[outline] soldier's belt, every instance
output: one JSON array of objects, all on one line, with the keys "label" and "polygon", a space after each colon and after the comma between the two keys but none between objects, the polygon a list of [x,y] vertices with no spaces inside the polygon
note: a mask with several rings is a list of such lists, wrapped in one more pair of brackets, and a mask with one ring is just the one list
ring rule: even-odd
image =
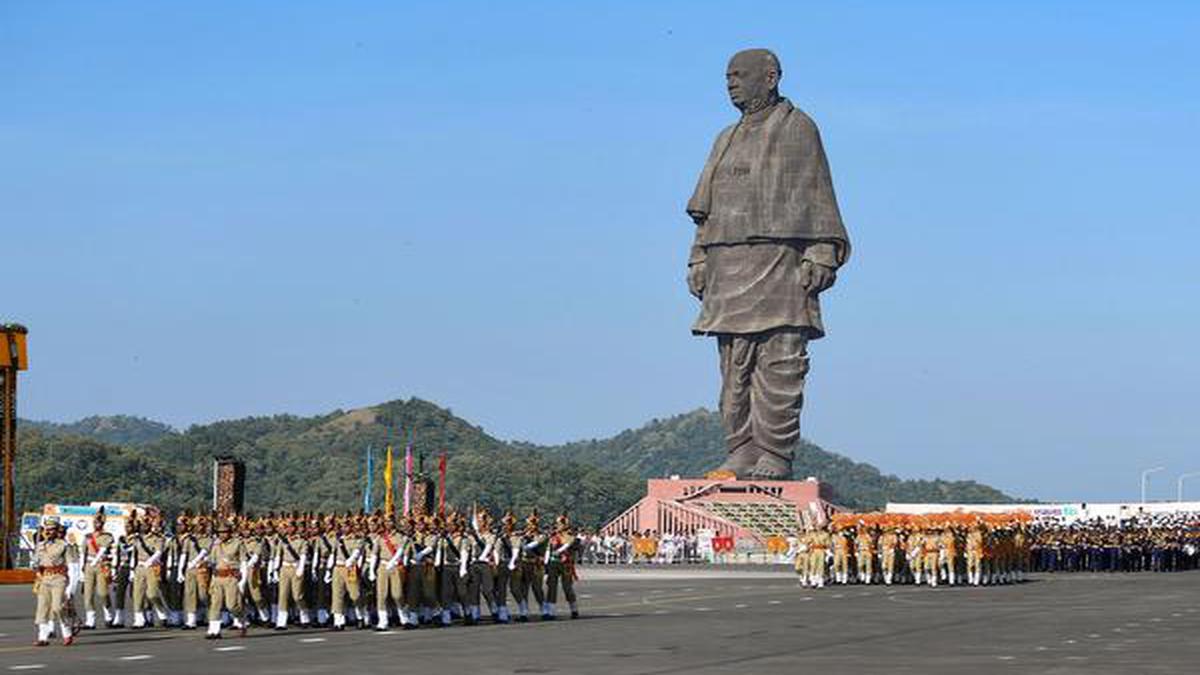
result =
[{"label": "soldier's belt", "polygon": [[217,578],[228,578],[237,577],[239,573],[239,570],[235,568],[220,568],[214,571]]},{"label": "soldier's belt", "polygon": [[36,568],[37,574],[44,576],[60,575],[65,576],[67,575],[67,566],[63,565],[58,565],[54,566],[40,566]]}]

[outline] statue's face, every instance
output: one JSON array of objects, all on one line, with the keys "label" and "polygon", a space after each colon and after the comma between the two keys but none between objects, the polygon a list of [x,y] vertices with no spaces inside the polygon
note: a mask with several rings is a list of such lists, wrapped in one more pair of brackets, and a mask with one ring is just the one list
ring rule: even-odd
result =
[{"label": "statue's face", "polygon": [[753,50],[737,53],[730,61],[726,72],[727,88],[731,101],[735,107],[744,112],[756,110],[761,103],[767,100],[778,86],[779,76],[771,65],[769,60]]}]

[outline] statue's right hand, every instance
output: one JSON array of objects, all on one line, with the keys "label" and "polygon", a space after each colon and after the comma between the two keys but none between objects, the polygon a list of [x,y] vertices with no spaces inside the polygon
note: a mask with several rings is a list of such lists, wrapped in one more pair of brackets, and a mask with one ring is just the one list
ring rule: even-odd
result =
[{"label": "statue's right hand", "polygon": [[705,263],[700,262],[689,265],[688,269],[687,280],[689,291],[692,295],[698,299],[702,299],[705,286]]}]

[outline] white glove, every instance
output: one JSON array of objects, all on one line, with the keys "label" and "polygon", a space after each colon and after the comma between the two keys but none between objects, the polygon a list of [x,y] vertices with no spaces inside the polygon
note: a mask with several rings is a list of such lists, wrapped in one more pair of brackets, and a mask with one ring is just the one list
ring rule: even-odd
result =
[{"label": "white glove", "polygon": [[327,569],[324,575],[323,579],[324,583],[330,583],[332,580],[332,571]]},{"label": "white glove", "polygon": [[376,569],[373,565],[368,568],[368,579],[373,582],[377,580],[377,574]]}]

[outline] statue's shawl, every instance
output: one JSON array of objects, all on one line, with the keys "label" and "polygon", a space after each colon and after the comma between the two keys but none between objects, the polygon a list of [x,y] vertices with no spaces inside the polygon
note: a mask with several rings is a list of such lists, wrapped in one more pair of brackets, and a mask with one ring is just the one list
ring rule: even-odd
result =
[{"label": "statue's shawl", "polygon": [[[751,226],[754,231],[746,233],[749,239],[793,239],[837,243],[839,265],[849,256],[850,244],[837,204],[827,161],[816,125],[808,116],[785,99],[781,99],[764,122],[763,140],[757,149],[756,180],[747,188],[753,190]],[[688,203],[687,211],[700,226],[711,211],[712,178],[740,122],[723,129],[714,144],[693,195]]]}]

